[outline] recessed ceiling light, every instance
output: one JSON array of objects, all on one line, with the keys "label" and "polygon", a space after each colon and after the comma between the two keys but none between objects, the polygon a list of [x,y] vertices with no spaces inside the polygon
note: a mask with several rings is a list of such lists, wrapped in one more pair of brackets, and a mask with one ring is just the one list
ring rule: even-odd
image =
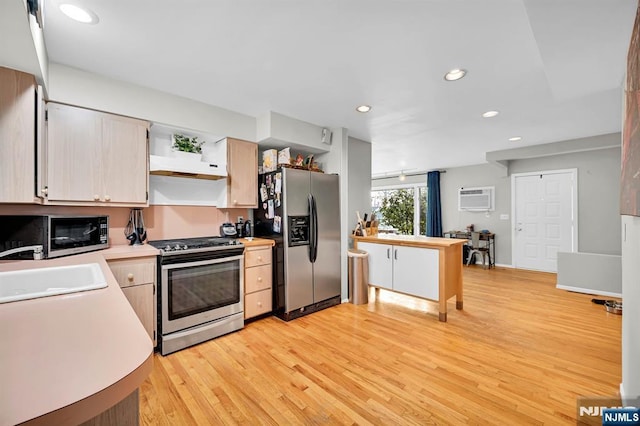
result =
[{"label": "recessed ceiling light", "polygon": [[356,111],[363,113],[367,113],[368,112],[372,109],[371,106],[367,105],[361,105],[357,107],[356,106]]},{"label": "recessed ceiling light", "polygon": [[492,110],[490,111],[484,112],[482,115],[482,117],[487,118],[491,118],[496,116],[500,113],[498,111]]},{"label": "recessed ceiling light", "polygon": [[92,24],[96,24],[99,20],[97,15],[91,11],[73,4],[64,3],[59,6],[60,10],[67,16],[72,19],[78,22]]},{"label": "recessed ceiling light", "polygon": [[508,140],[513,142],[522,140],[522,137],[518,136],[514,136],[516,137],[512,137],[508,139]]},{"label": "recessed ceiling light", "polygon": [[451,70],[445,74],[444,79],[447,81],[454,81],[458,80],[462,78],[466,75],[467,71],[463,69],[453,69]]}]

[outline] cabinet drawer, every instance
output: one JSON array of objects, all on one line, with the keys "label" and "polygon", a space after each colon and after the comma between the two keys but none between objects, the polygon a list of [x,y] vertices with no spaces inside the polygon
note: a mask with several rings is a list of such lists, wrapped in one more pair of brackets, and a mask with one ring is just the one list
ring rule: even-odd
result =
[{"label": "cabinet drawer", "polygon": [[272,258],[272,252],[270,247],[251,250],[245,250],[245,267],[249,268],[250,267],[261,265],[271,264]]},{"label": "cabinet drawer", "polygon": [[156,257],[149,257],[151,258],[135,259],[109,260],[108,264],[119,285],[123,288],[136,285],[154,283],[156,274]]},{"label": "cabinet drawer", "polygon": [[245,295],[245,305],[244,307],[245,319],[269,312],[271,312],[272,308],[272,293],[271,289],[268,289]]},{"label": "cabinet drawer", "polygon": [[271,263],[267,265],[264,265],[247,268],[245,270],[245,294],[257,291],[271,288],[272,284],[272,270]]}]

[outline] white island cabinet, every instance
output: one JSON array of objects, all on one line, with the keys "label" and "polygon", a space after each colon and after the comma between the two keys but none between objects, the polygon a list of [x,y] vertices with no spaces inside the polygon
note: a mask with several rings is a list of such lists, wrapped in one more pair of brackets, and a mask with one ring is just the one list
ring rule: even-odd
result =
[{"label": "white island cabinet", "polygon": [[357,247],[369,253],[369,283],[374,286],[438,301],[439,254],[437,249],[420,248],[360,242]]},{"label": "white island cabinet", "polygon": [[443,322],[447,320],[447,299],[456,296],[456,309],[462,309],[463,305],[462,270],[462,246],[465,240],[416,236],[406,236],[388,235],[390,236],[353,237],[356,247],[369,253],[369,285],[377,288],[382,288],[397,292],[439,302],[439,319]]},{"label": "white island cabinet", "polygon": [[369,260],[369,284],[378,288],[393,289],[393,276],[392,247],[393,246],[389,245],[362,242],[358,244],[358,248],[367,252]]}]

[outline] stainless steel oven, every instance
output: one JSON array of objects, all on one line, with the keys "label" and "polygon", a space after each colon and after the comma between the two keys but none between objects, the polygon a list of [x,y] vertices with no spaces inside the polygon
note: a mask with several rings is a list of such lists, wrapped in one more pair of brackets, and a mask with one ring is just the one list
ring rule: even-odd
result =
[{"label": "stainless steel oven", "polygon": [[244,247],[234,240],[226,238],[211,237],[205,238],[150,242],[161,250],[158,269],[160,286],[158,311],[159,315],[159,348],[162,356],[181,349],[242,328],[244,324],[244,305],[243,301],[244,285]]}]

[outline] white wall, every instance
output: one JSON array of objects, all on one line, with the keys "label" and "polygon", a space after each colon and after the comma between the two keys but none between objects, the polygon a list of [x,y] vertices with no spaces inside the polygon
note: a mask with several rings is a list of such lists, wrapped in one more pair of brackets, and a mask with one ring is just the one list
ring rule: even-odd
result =
[{"label": "white wall", "polygon": [[509,168],[511,173],[574,168],[578,168],[578,252],[618,255],[621,253],[621,241],[619,229],[619,205],[621,162],[621,147],[612,148],[524,160],[512,161]]},{"label": "white wall", "polygon": [[34,75],[39,83],[44,85],[46,90],[48,62],[42,32],[28,12],[26,0],[1,0],[0,25],[0,65]]},{"label": "white wall", "polygon": [[348,297],[347,253],[348,243],[347,216],[347,211],[349,192],[349,175],[347,158],[348,138],[348,134],[347,129],[342,128],[331,129],[333,133],[333,141],[328,153],[317,155],[316,159],[323,164],[325,173],[334,173],[340,175],[340,209],[341,231],[341,298],[344,302]]},{"label": "white wall", "polygon": [[[322,142],[322,135],[323,127],[274,112],[270,111],[265,114],[257,118],[257,131],[256,140],[263,146],[281,149],[289,146],[292,150],[299,150],[305,153],[310,153],[319,154],[331,151],[331,144]],[[328,134],[327,143],[329,138]]]},{"label": "white wall", "polygon": [[[511,208],[511,202],[510,177],[504,176],[504,172],[491,164],[480,165],[448,169],[446,173],[441,175],[441,191],[443,226],[443,232],[450,230],[463,230],[472,223],[477,231],[487,229],[495,234],[496,264],[511,265],[511,220],[500,220],[500,215],[506,214],[510,216]],[[485,212],[458,211],[458,189],[462,187],[485,187],[492,185],[495,189],[495,211]]]},{"label": "white wall", "polygon": [[[579,251],[584,252],[615,255],[621,254],[621,245],[619,228],[620,148],[616,147],[582,152],[569,153],[510,161],[509,170],[512,173],[578,168],[578,215]],[[464,229],[468,224],[474,224],[476,229],[488,229],[496,234],[496,264],[511,265],[511,177],[504,174],[504,169],[491,164],[479,165],[447,169],[441,176],[441,186],[443,225],[443,231]],[[461,187],[475,187],[478,186],[494,186],[496,209],[492,212],[459,212],[457,206],[457,190]],[[372,187],[401,184],[397,178],[373,180]],[[426,175],[408,176],[404,183],[426,182]],[[500,220],[500,214],[509,214],[509,220]],[[602,135],[603,139],[610,140],[612,135]]]},{"label": "white wall", "polygon": [[624,398],[640,398],[640,392],[640,269],[640,217],[628,216],[622,216],[622,282],[623,304],[622,329],[622,382],[621,389]]},{"label": "white wall", "polygon": [[347,232],[350,234],[355,227],[357,220],[356,212],[358,211],[362,214],[371,211],[371,143],[351,137],[348,137],[348,144],[347,155],[348,161],[348,195],[347,218]]},{"label": "white wall", "polygon": [[49,99],[55,101],[147,120],[154,122],[186,129],[190,129],[223,137],[227,136],[252,141],[256,141],[256,118],[182,97],[124,82],[111,79],[51,62],[49,69]]}]

